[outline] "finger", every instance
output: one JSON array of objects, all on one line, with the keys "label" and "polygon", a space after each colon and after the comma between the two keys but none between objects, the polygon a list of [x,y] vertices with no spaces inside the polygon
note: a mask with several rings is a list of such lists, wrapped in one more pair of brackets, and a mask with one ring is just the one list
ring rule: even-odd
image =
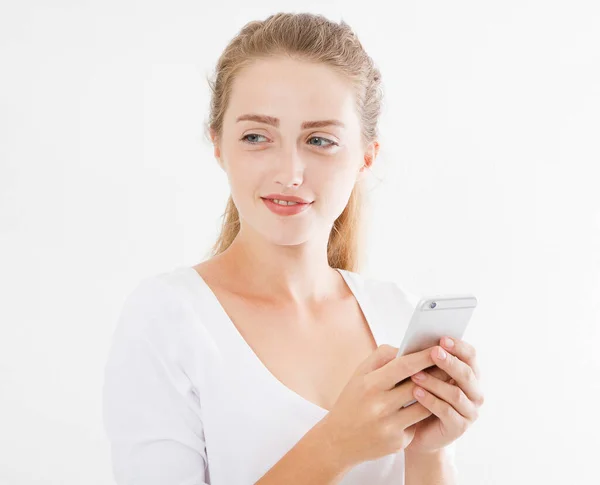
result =
[{"label": "finger", "polygon": [[470,344],[463,340],[449,337],[444,337],[440,339],[440,345],[449,352],[458,357],[462,361],[471,367],[477,378],[481,377],[480,376],[476,355],[476,349]]},{"label": "finger", "polygon": [[355,371],[355,375],[366,375],[380,368],[396,357],[399,348],[386,344],[382,344],[363,361],[358,365]]},{"label": "finger", "polygon": [[389,420],[403,429],[405,429],[423,420],[432,415],[432,412],[424,406],[417,402],[416,403],[406,408],[401,409],[391,414],[386,420]]},{"label": "finger", "polygon": [[[425,369],[418,372],[426,372],[435,376],[443,381],[447,382],[451,379],[449,375],[444,371],[435,365]],[[396,384],[395,387],[397,387],[402,384],[410,380],[411,375]]]},{"label": "finger", "polygon": [[[462,415],[455,410],[453,406],[424,389],[419,386],[417,386],[413,394],[419,404],[431,411],[434,415],[438,417],[448,432],[450,434],[458,436],[462,435],[468,427],[469,423]],[[418,390],[421,390],[423,394],[422,396],[417,393]]]},{"label": "finger", "polygon": [[397,357],[391,360],[386,364],[372,372],[371,377],[374,381],[376,386],[382,390],[390,390],[403,380],[420,371],[436,364],[432,358],[431,351],[435,347],[431,347],[417,352]]},{"label": "finger", "polygon": [[[414,403],[413,393],[416,383],[408,377],[395,385],[396,386],[387,392],[385,406],[385,412],[388,413],[395,411],[409,403]],[[430,369],[419,371],[419,373],[424,372],[436,377],[441,380],[446,381],[451,378],[446,372],[436,366],[430,367]]]},{"label": "finger", "polygon": [[[383,410],[384,414],[395,414],[400,409],[410,402],[415,403],[416,401],[413,396],[413,394],[416,384],[411,380],[409,376],[393,388],[387,391],[384,391],[384,408]],[[410,405],[411,408],[413,404]]]},{"label": "finger", "polygon": [[447,352],[439,346],[436,346],[431,353],[436,365],[446,372],[449,376],[455,380],[457,385],[461,388],[468,398],[476,404],[480,404],[483,400],[481,389],[480,391],[478,380],[470,366],[463,362],[458,357]]},{"label": "finger", "polygon": [[427,369],[419,372],[424,372],[437,378],[445,382],[451,381],[451,377],[443,370],[436,366]]},{"label": "finger", "polygon": [[[450,378],[448,374],[437,366],[433,366],[433,367],[423,370],[416,374],[425,373],[430,374],[445,382],[449,380],[453,381],[450,383],[454,384],[454,380]],[[412,398],[410,401],[402,400],[402,404],[403,408],[408,402],[410,406],[417,401]],[[410,381],[414,383],[414,381],[409,377],[403,380],[401,384],[405,382]]]},{"label": "finger", "polygon": [[475,421],[478,416],[477,408],[473,402],[469,400],[460,387],[448,383],[426,372],[419,372],[411,377],[414,383],[428,391],[449,404],[459,413],[465,418],[471,421]]}]

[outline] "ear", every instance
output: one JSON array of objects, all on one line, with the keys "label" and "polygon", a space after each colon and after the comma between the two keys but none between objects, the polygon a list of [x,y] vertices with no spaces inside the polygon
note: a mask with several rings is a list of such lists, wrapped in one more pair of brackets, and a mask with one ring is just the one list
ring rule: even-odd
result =
[{"label": "ear", "polygon": [[362,174],[366,168],[370,168],[374,162],[374,161],[378,155],[379,151],[379,144],[377,141],[373,141],[368,147],[365,153],[363,158],[364,162],[359,170]]},{"label": "ear", "polygon": [[210,127],[210,136],[213,144],[214,150],[214,155],[218,162],[220,166],[224,169],[223,163],[221,159],[221,154],[220,143],[216,133],[214,129]]}]

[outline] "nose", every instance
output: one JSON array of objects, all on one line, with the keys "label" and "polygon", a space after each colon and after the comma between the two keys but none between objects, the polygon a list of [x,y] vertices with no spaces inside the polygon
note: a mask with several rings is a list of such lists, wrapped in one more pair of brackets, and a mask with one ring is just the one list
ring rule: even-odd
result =
[{"label": "nose", "polygon": [[291,147],[290,149],[282,150],[279,162],[278,163],[275,178],[275,182],[280,184],[285,187],[292,186],[297,186],[302,183],[304,174],[304,164],[295,147]]}]

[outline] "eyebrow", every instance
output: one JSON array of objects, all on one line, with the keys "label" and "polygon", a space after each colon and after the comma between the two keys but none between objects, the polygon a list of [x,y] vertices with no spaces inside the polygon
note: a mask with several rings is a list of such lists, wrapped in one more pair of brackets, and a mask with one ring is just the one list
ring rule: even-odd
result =
[{"label": "eyebrow", "polygon": [[[240,116],[236,120],[236,122],[245,121],[254,121],[271,125],[279,128],[280,119],[271,116],[256,114],[245,114]],[[329,119],[331,120],[306,121],[301,124],[301,129],[305,129],[318,128],[333,125],[345,128],[345,123],[335,119]]]}]

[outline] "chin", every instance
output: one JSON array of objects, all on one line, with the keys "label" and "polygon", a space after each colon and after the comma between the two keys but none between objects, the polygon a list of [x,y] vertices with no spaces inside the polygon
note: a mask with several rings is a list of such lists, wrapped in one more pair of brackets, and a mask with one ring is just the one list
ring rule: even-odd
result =
[{"label": "chin", "polygon": [[289,221],[269,221],[266,223],[263,221],[258,232],[267,240],[273,244],[283,246],[297,246],[305,243],[313,237],[313,232],[307,224],[285,224]]},{"label": "chin", "polygon": [[281,235],[278,237],[271,234],[265,236],[272,244],[282,246],[298,246],[306,243],[309,239],[305,233],[299,233],[295,234],[289,234]]}]

